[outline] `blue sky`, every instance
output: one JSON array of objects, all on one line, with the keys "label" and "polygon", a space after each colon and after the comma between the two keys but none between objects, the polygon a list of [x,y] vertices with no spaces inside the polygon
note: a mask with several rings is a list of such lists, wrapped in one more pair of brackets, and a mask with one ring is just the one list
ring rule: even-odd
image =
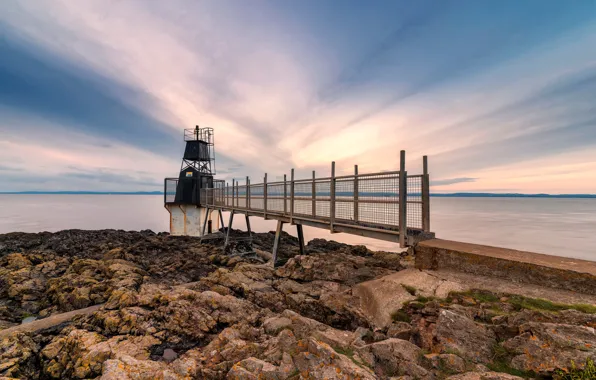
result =
[{"label": "blue sky", "polygon": [[34,2],[0,1],[0,191],[39,190],[160,190],[165,176],[176,176],[183,147],[182,130],[198,124],[215,128],[218,176],[225,179],[251,177],[255,183],[266,172],[275,179],[295,168],[300,178],[314,170],[328,175],[331,160],[336,160],[339,173],[348,173],[358,163],[361,172],[396,169],[400,148],[408,151],[408,171],[420,172],[422,155],[428,154],[434,191],[596,193],[596,1],[587,1],[295,1],[99,1],[39,0]]}]

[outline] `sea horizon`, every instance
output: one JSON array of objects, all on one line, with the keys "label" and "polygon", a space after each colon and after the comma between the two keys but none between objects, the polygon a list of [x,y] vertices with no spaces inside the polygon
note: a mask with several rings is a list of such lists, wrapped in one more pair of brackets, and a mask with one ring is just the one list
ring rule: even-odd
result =
[{"label": "sea horizon", "polygon": [[[552,198],[559,199],[563,198],[580,199],[596,199],[596,194],[559,194],[537,193],[501,193],[479,192],[454,192],[452,193],[431,193],[430,197],[487,197],[496,198],[500,197],[505,198]],[[164,196],[164,191],[8,191],[4,192],[0,192],[0,195],[157,195]]]}]

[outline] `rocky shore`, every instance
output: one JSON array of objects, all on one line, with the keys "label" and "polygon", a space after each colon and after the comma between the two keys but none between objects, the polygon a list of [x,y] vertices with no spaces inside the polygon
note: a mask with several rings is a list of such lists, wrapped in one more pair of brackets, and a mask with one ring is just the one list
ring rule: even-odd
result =
[{"label": "rocky shore", "polygon": [[[479,379],[560,378],[596,378],[596,307],[582,304],[567,305],[510,294],[495,294],[487,290],[441,282],[429,287],[427,282],[416,285],[427,274],[411,269],[412,258],[404,253],[373,252],[362,246],[353,246],[317,239],[308,243],[306,255],[300,257],[297,239],[285,234],[281,251],[286,263],[274,269],[267,262],[273,241],[273,233],[254,234],[254,254],[243,253],[245,243],[240,239],[224,253],[221,238],[202,242],[195,238],[145,232],[67,230],[56,233],[15,233],[0,235],[0,379]],[[399,273],[408,273],[413,281],[400,284],[406,301],[374,303],[365,292],[381,288]],[[14,331],[23,322],[46,320],[95,305],[88,313],[44,328]]]}]

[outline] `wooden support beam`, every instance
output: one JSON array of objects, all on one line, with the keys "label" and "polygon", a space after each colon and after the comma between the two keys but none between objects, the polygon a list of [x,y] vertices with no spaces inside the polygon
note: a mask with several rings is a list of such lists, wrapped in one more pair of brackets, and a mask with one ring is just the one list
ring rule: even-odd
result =
[{"label": "wooden support beam", "polygon": [[407,241],[407,173],[405,169],[405,151],[401,149],[400,156],[400,161],[399,184],[399,221],[400,247],[405,248]]},{"label": "wooden support beam", "polygon": [[358,172],[358,165],[354,165],[354,186],[353,190],[354,194],[354,208],[353,213],[354,221],[357,222],[359,221],[359,201],[358,203],[359,193]]},{"label": "wooden support beam", "polygon": [[297,233],[297,234],[299,242],[300,253],[301,255],[305,255],[305,244],[304,239],[303,228],[302,224],[298,223],[297,225],[296,223]]},{"label": "wooden support beam", "polygon": [[277,261],[278,253],[283,226],[283,222],[279,219],[277,223],[276,233],[274,238],[274,242],[272,254],[272,266],[275,267]]}]

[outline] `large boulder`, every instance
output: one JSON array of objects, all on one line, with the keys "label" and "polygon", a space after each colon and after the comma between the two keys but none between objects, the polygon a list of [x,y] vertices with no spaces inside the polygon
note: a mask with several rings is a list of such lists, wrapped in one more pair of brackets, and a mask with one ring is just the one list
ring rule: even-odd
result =
[{"label": "large boulder", "polygon": [[436,341],[435,350],[439,352],[444,352],[448,351],[455,352],[462,357],[476,363],[485,363],[491,360],[493,347],[496,343],[495,333],[481,324],[475,322],[471,319],[461,314],[445,309],[441,309],[436,324],[435,337]]},{"label": "large boulder", "polygon": [[373,279],[377,277],[394,273],[394,270],[392,270],[372,265],[368,258],[344,254],[345,253],[329,253],[304,256],[304,255],[293,257],[283,266],[276,270],[276,274],[281,277],[286,277],[294,280],[303,281],[314,281],[319,280],[339,282],[348,285],[353,285],[357,283]]},{"label": "large boulder", "polygon": [[0,339],[0,377],[8,377],[34,379],[39,379],[39,372],[36,367],[37,357],[39,350],[39,346],[28,336],[21,333],[17,333],[4,338]]},{"label": "large boulder", "polygon": [[350,358],[343,354],[337,352],[327,344],[319,341],[313,338],[298,342],[297,349],[301,351],[292,356],[296,367],[303,378],[324,379],[352,379],[371,380],[376,378],[373,372],[362,363],[358,362],[355,358]]},{"label": "large boulder", "polygon": [[102,374],[99,380],[174,380],[186,378],[177,374],[173,370],[169,369],[166,363],[148,360],[140,360],[126,355],[122,355],[117,359],[106,360],[103,365]]},{"label": "large boulder", "polygon": [[502,345],[514,355],[511,364],[514,368],[526,371],[533,371],[537,373],[549,373],[557,369],[570,369],[573,363],[581,369],[588,359],[596,360],[596,333],[593,327],[562,324],[529,322],[520,326],[520,335],[506,341]]},{"label": "large boulder", "polygon": [[259,359],[251,357],[236,363],[228,373],[226,378],[230,380],[279,380],[286,379],[294,374],[290,372],[286,373],[278,367]]},{"label": "large boulder", "polygon": [[352,294],[360,299],[360,307],[368,321],[377,328],[386,328],[392,321],[392,315],[403,307],[404,303],[413,300],[418,296],[433,297],[446,297],[450,291],[460,291],[464,288],[460,284],[440,279],[426,272],[415,269],[406,269],[399,272],[359,284],[353,287]]},{"label": "large boulder", "polygon": [[428,372],[418,364],[422,352],[419,347],[407,341],[395,338],[388,339],[363,346],[356,349],[359,358],[370,368],[374,368],[377,375],[385,377],[401,375],[405,375],[412,376],[416,378],[424,378],[428,376]]},{"label": "large boulder", "polygon": [[149,359],[149,351],[151,347],[162,342],[151,336],[116,336],[108,339],[98,333],[75,329],[67,335],[57,337],[41,351],[44,362],[44,374],[51,378],[62,378],[66,377],[81,378],[86,378],[100,375],[103,363],[110,358],[117,358],[124,355],[141,360]]}]

